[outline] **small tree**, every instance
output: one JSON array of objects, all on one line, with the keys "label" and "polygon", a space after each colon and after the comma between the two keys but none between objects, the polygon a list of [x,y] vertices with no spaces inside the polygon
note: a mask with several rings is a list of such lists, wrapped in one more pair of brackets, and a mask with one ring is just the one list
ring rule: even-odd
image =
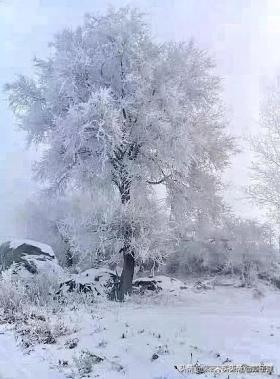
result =
[{"label": "small tree", "polygon": [[[116,11],[112,10],[102,17],[86,16],[85,23],[74,31],[67,29],[58,34],[51,45],[52,53],[48,60],[35,60],[36,77],[32,80],[21,76],[15,83],[8,85],[10,105],[19,119],[20,127],[25,130],[30,141],[37,144],[42,143],[45,150],[35,166],[36,177],[46,183],[49,189],[62,192],[80,187],[92,193],[92,203],[87,206],[94,210],[95,197],[103,193],[103,209],[110,204],[110,222],[98,220],[98,230],[107,236],[101,241],[113,239],[123,257],[123,261],[119,297],[122,301],[125,294],[131,292],[134,269],[136,259],[152,258],[160,261],[165,253],[164,229],[160,232],[167,213],[157,200],[157,185],[164,184],[169,195],[171,208],[176,210],[176,220],[185,215],[187,199],[184,193],[191,185],[189,178],[190,168],[197,165],[207,172],[218,173],[226,166],[233,143],[224,132],[224,121],[219,98],[220,89],[219,80],[213,73],[214,64],[205,52],[196,48],[193,43],[168,43],[160,44],[153,41],[141,14],[136,10],[125,8]],[[156,221],[157,233],[152,233]],[[145,249],[139,246],[145,240]],[[95,225],[96,215],[90,225]]]},{"label": "small tree", "polygon": [[269,217],[271,217],[278,225],[280,221],[280,89],[279,84],[271,87],[262,105],[260,116],[260,124],[263,132],[252,140],[253,149],[255,153],[255,158],[252,164],[251,184],[248,189],[249,196],[255,200],[258,205],[266,210]]}]

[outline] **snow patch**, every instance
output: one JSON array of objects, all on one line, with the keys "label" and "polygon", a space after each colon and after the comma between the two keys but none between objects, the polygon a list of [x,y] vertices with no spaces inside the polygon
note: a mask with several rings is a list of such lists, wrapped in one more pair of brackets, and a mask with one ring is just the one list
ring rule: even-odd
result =
[{"label": "snow patch", "polygon": [[110,277],[114,277],[117,275],[112,270],[108,269],[98,269],[92,268],[75,275],[79,282],[83,284],[90,283],[98,282],[104,278],[105,277],[106,279]]}]

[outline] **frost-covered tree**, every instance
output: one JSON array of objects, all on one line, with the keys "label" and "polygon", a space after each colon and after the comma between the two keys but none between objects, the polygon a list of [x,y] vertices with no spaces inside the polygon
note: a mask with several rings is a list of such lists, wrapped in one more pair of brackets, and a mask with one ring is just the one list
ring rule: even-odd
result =
[{"label": "frost-covered tree", "polygon": [[274,85],[268,92],[261,109],[260,118],[260,124],[262,128],[261,134],[255,137],[252,142],[255,154],[255,158],[251,167],[252,171],[251,177],[252,181],[248,191],[250,195],[257,203],[259,205],[266,210],[269,216],[278,224],[280,223],[280,89],[279,85]]},{"label": "frost-covered tree", "polygon": [[228,241],[228,245],[230,248],[229,261],[233,271],[239,273],[241,277],[243,285],[251,285],[257,275],[269,277],[274,267],[278,260],[277,253],[274,242],[274,235],[270,224],[258,223],[253,220],[236,218],[232,217],[225,222],[224,234],[227,234]]},{"label": "frost-covered tree", "polygon": [[195,238],[189,238],[188,242],[184,244],[184,249],[179,249],[167,259],[166,269],[167,273],[184,275],[219,274],[234,274],[239,276],[244,286],[252,285],[257,276],[268,279],[273,277],[274,273],[279,273],[279,263],[278,252],[275,245],[275,237],[271,225],[258,223],[253,220],[237,218],[230,213],[223,216],[222,222],[218,225],[213,224],[212,228],[208,228],[198,232]]},{"label": "frost-covered tree", "polygon": [[[160,261],[165,253],[166,237],[164,222],[167,212],[157,199],[157,189],[160,184],[165,186],[171,210],[173,223],[182,222],[189,208],[188,193],[191,187],[190,172],[196,167],[210,177],[210,173],[218,180],[220,173],[227,164],[233,141],[225,134],[225,124],[220,102],[220,82],[213,72],[214,64],[205,52],[195,47],[193,43],[158,43],[153,40],[143,17],[137,10],[124,8],[116,11],[110,10],[104,17],[86,16],[84,24],[75,30],[66,29],[57,35],[51,46],[51,57],[46,60],[35,60],[36,75],[32,80],[22,76],[14,83],[8,85],[10,105],[18,117],[20,126],[26,132],[30,142],[44,145],[44,152],[34,167],[36,175],[51,191],[58,192],[72,191],[78,188],[92,193],[88,209],[93,210],[89,227],[96,224],[107,247],[113,245],[123,257],[123,267],[120,286],[120,299],[131,290],[135,261],[151,257]],[[106,208],[106,217],[102,217],[99,204]]]},{"label": "frost-covered tree", "polygon": [[[62,219],[59,225],[59,229],[63,236],[70,244],[71,251],[77,262],[80,269],[91,267],[102,264],[109,265],[116,268],[121,262],[120,250],[123,248],[123,235],[128,225],[134,230],[130,242],[130,249],[135,252],[134,256],[138,266],[141,262],[151,261],[159,263],[163,263],[167,254],[171,249],[171,237],[168,225],[168,218],[166,212],[160,211],[160,208],[154,198],[150,201],[144,197],[144,200],[139,197],[139,201],[132,206],[132,203],[125,206],[117,200],[118,194],[116,194],[115,200],[109,198],[103,193],[94,194],[90,193],[83,193],[83,198],[80,198],[78,206],[73,207],[64,219]],[[91,207],[87,206],[91,203]]]}]

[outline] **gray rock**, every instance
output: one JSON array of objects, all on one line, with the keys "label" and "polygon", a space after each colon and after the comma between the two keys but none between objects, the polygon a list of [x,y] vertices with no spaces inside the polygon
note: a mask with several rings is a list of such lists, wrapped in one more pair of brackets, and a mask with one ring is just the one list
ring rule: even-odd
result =
[{"label": "gray rock", "polygon": [[36,274],[40,271],[45,269],[47,270],[51,268],[56,269],[60,267],[57,262],[53,252],[50,246],[35,241],[27,240],[22,240],[18,241],[14,240],[12,241],[8,241],[0,245],[0,272],[12,268],[14,273],[24,269],[24,270],[31,274]]}]

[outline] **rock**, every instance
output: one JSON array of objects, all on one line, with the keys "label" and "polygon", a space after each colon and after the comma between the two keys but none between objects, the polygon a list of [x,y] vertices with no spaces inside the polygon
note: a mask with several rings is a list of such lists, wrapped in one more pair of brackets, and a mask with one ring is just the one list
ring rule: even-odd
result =
[{"label": "rock", "polygon": [[280,289],[280,279],[276,278],[273,278],[271,281],[274,286],[279,289]]},{"label": "rock", "polygon": [[56,259],[53,251],[51,247],[45,244],[30,240],[13,240],[3,243],[0,247],[0,272],[9,269],[11,269],[14,274],[34,275],[43,272],[49,273],[51,272],[61,274],[63,269],[59,265]]},{"label": "rock", "polygon": [[214,289],[214,285],[213,281],[207,280],[209,281],[200,281],[200,280],[194,283],[194,288],[198,290],[207,290]]},{"label": "rock", "polygon": [[116,290],[119,282],[119,278],[117,274],[112,271],[108,269],[95,269],[93,268],[78,274],[72,274],[68,281],[63,281],[60,285],[59,292],[58,290],[57,295],[60,295],[66,292],[91,293],[98,296],[103,295],[111,299],[115,299]]},{"label": "rock", "polygon": [[65,346],[69,349],[75,349],[73,348],[77,347],[79,341],[78,338],[74,338],[74,339],[67,340],[65,343]]},{"label": "rock", "polygon": [[99,296],[100,294],[91,283],[81,283],[75,280],[76,279],[71,279],[60,284],[60,289],[57,294],[59,294],[65,290],[68,292],[88,293],[90,293],[96,291]]},{"label": "rock", "polygon": [[[147,290],[151,291],[155,291],[157,292],[161,290],[161,288],[156,280],[148,278],[144,278],[142,279],[138,279],[134,280],[133,284],[134,290],[137,289],[138,289],[140,293],[144,293]],[[134,292],[136,292],[135,290]]]},{"label": "rock", "polygon": [[184,290],[188,288],[183,282],[177,279],[170,277],[162,275],[158,276],[154,276],[153,278],[144,277],[146,278],[139,278],[133,281],[134,292],[138,292],[143,293],[148,290],[149,291],[153,291],[158,292],[162,290],[169,292],[176,292],[182,290]]},{"label": "rock", "polygon": [[214,287],[215,286],[229,287],[233,287],[237,284],[237,280],[238,281],[236,277],[232,278],[233,277],[226,277],[220,276],[222,277],[215,277],[212,282],[213,282]]}]

